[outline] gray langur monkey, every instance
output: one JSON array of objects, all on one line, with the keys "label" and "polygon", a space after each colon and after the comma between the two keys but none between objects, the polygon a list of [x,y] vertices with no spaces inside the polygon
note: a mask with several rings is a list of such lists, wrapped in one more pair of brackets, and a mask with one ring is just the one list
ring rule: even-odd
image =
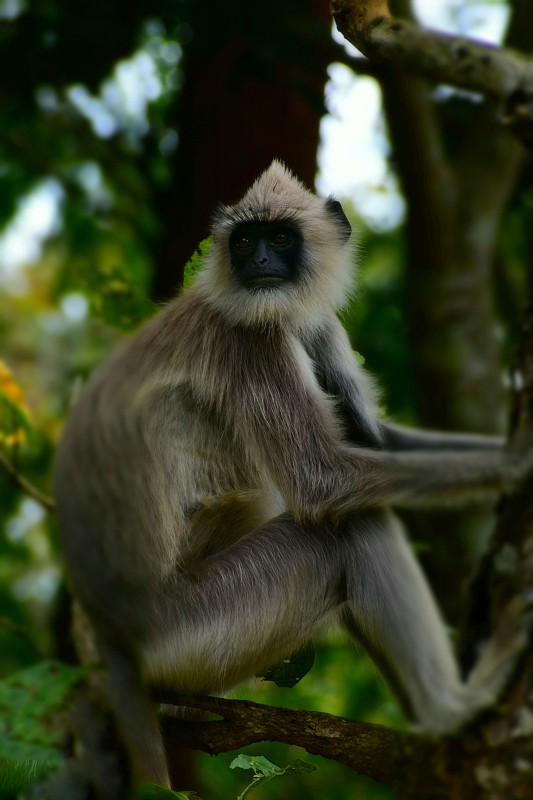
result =
[{"label": "gray langur monkey", "polygon": [[290,655],[331,622],[338,621],[369,651],[410,717],[434,733],[452,731],[494,701],[528,635],[522,616],[489,644],[468,678],[462,681],[436,604],[391,507],[447,504],[494,496],[516,484],[528,470],[531,458],[490,437],[416,432],[386,424],[375,416],[370,382],[355,360],[345,332],[335,315],[351,290],[353,253],[348,245],[351,228],[338,201],[312,195],[276,160],[235,206],[220,208],[213,222],[213,250],[193,286],[153,317],[93,374],[73,410],[58,451],[55,479],[58,517],[69,576],[75,592],[92,623],[109,670],[112,702],[130,749],[136,778],[169,784],[164,749],[149,688],[160,684],[185,693],[221,693]]}]

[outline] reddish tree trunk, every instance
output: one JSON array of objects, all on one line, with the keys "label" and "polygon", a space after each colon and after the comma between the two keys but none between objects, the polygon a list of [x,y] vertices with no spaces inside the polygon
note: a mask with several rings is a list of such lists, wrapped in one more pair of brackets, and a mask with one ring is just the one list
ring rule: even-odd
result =
[{"label": "reddish tree trunk", "polygon": [[210,24],[203,29],[200,17],[204,10],[192,12],[198,17],[192,22],[192,40],[186,48],[183,67],[185,80],[176,111],[176,126],[180,137],[168,190],[160,199],[164,229],[158,250],[153,295],[158,301],[168,298],[181,283],[183,267],[200,241],[208,235],[209,221],[218,202],[231,203],[238,199],[273,158],[280,158],[312,187],[315,172],[320,118],[323,111],[323,95],[332,49],[328,0],[300,0],[289,7],[278,1],[264,8],[241,1],[230,8],[218,0],[209,8]]}]

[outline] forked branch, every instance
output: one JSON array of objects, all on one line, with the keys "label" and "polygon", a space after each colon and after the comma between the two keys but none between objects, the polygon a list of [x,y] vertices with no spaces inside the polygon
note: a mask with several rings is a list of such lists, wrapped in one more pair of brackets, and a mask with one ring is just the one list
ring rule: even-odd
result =
[{"label": "forked branch", "polygon": [[367,57],[376,63],[390,63],[395,67],[407,69],[429,79],[479,93],[502,102],[505,120],[523,140],[533,142],[533,60],[488,44],[423,28],[411,22],[391,17],[386,0],[332,0],[332,10],[339,31]]}]

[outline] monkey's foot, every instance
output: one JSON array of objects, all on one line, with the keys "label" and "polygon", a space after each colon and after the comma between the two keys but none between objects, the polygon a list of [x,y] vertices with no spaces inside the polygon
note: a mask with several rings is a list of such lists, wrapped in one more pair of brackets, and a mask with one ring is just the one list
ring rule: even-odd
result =
[{"label": "monkey's foot", "polygon": [[466,686],[473,694],[475,710],[481,710],[493,704],[499,697],[517,664],[519,658],[526,648],[533,630],[533,591],[528,591],[512,599],[500,615],[494,634],[484,648],[478,662],[470,674]]}]

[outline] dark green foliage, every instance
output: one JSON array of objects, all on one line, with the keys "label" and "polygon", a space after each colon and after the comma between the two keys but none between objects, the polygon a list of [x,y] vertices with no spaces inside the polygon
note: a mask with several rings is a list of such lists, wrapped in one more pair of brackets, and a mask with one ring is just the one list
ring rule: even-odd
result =
[{"label": "dark green foliage", "polygon": [[24,406],[14,400],[7,392],[0,389],[0,443],[12,447],[16,446],[17,442],[26,441],[28,437],[33,437],[33,429]]},{"label": "dark green foliage", "polygon": [[87,674],[86,668],[72,667],[57,662],[43,661],[21,672],[16,673],[0,682],[0,797],[16,796],[16,789],[21,789],[58,768],[63,762],[67,743],[66,702],[72,687]]},{"label": "dark green foliage", "polygon": [[[412,422],[415,418],[415,404],[406,321],[406,289],[402,267],[405,245],[403,232],[399,230],[379,235],[363,227],[360,221],[356,219],[354,227],[359,232],[358,251],[358,277],[356,294],[342,316],[342,320],[350,335],[354,348],[362,356],[366,368],[377,378],[382,391],[383,411],[399,420]],[[346,208],[350,203],[343,203]]]},{"label": "dark green foliage", "polygon": [[[129,252],[128,241],[124,241],[122,251],[116,249],[117,242],[109,242],[109,254],[106,258],[106,243],[102,236],[100,242],[101,258],[78,256],[75,260],[76,269],[66,271],[62,277],[60,287],[62,291],[80,291],[89,299],[92,316],[112,326],[124,331],[135,330],[154,310],[156,306],[147,298],[145,263],[136,252]],[[116,251],[116,260],[112,257]]]},{"label": "dark green foliage", "polygon": [[21,792],[28,789],[39,780],[45,777],[50,771],[50,765],[45,761],[27,759],[25,760],[17,760],[0,758],[0,800],[11,800],[19,797]]}]

